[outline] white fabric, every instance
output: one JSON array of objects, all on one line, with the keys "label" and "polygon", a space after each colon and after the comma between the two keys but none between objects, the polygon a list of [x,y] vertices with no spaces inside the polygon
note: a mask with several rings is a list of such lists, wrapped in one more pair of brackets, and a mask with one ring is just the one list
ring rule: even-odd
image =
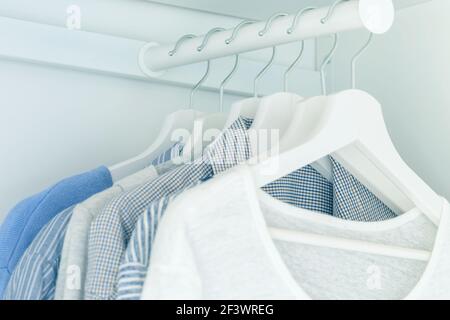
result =
[{"label": "white fabric", "polygon": [[157,171],[153,165],[117,182],[110,188],[102,192],[97,194],[75,207],[73,214],[68,227],[64,242],[56,285],[55,300],[83,300],[83,285],[86,277],[87,259],[87,253],[89,232],[91,223],[109,201],[122,193],[133,189],[148,181],[152,180],[158,176]]},{"label": "white fabric", "polygon": [[[256,189],[247,167],[242,166],[226,173],[183,194],[170,205],[160,224],[153,248],[148,275],[145,282],[142,299],[450,299],[450,224],[448,203],[443,199],[442,219],[438,228],[416,209],[388,221],[376,222],[357,222],[341,220],[284,204]],[[417,249],[432,251],[432,257],[428,263],[417,261],[304,245],[273,240],[269,234],[267,226],[334,236]]]}]

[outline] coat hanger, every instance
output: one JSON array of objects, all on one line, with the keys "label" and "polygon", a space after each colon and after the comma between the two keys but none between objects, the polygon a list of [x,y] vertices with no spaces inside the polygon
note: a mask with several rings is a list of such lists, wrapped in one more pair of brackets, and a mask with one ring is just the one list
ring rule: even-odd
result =
[{"label": "coat hanger", "polygon": [[[321,85],[323,98],[325,98],[328,92],[327,88],[326,73],[326,68],[330,63],[337,50],[339,38],[339,36],[336,32],[333,37],[334,38],[333,45],[331,50],[325,58],[322,63],[320,67],[320,71]],[[329,181],[332,181],[333,176],[333,172],[332,165],[330,158],[327,156],[317,160],[310,165]],[[290,141],[294,142],[294,137],[290,136],[287,140],[288,145],[292,145]],[[299,125],[302,121],[297,120],[296,114],[293,119],[293,123],[294,125],[298,122]],[[294,130],[297,132],[297,139],[300,130],[305,130],[298,128],[298,130]],[[302,116],[301,110],[298,114],[298,118]],[[320,103],[323,99],[320,97],[318,97]],[[301,107],[297,108],[300,109]]]},{"label": "coat hanger", "polygon": [[[260,100],[257,96],[255,92],[253,97],[241,100],[234,103],[232,105],[229,112],[226,124],[226,127],[230,127],[240,116],[253,119]],[[244,27],[248,25],[252,24],[256,22],[255,20],[244,20],[235,27],[230,38],[226,39],[225,42],[228,45],[234,41],[238,35],[240,30]],[[267,65],[266,67],[262,70],[266,69]]]},{"label": "coat hanger", "polygon": [[[422,180],[410,169],[397,152],[390,138],[384,121],[380,104],[369,94],[359,90],[351,89],[330,96],[303,102],[300,109],[302,125],[297,126],[304,130],[295,146],[275,156],[267,154],[265,159],[260,159],[255,165],[254,158],[249,161],[248,166],[257,187],[261,187],[282,177],[327,155],[331,155],[382,201],[397,213],[407,212],[416,208],[435,224],[439,224],[444,201]],[[338,246],[342,249],[388,255],[420,260],[425,257],[422,250],[392,247],[390,252],[384,245],[374,243],[361,245],[358,241],[344,240],[339,243],[335,238],[325,236],[317,240],[317,235],[300,233],[283,230],[271,230],[272,236],[278,239],[334,248]]]},{"label": "coat hanger", "polygon": [[231,71],[225,78],[221,83],[219,90],[220,98],[220,111],[222,114],[223,110],[224,90],[226,84],[229,82],[236,72],[239,64],[239,54],[236,54],[235,57],[235,61],[233,67]]},{"label": "coat hanger", "polygon": [[371,32],[370,31],[369,37],[367,41],[364,45],[355,55],[352,59],[351,64],[351,77],[352,89],[356,89],[356,64],[358,60],[361,56],[368,48],[372,41],[373,37],[373,33]]},{"label": "coat hanger", "polygon": [[[292,116],[295,112],[298,103],[305,98],[293,93],[287,92],[288,84],[288,77],[290,73],[299,62],[303,55],[304,51],[304,41],[301,41],[301,49],[299,54],[293,62],[287,69],[284,74],[284,92],[277,93],[263,98],[261,101],[255,116],[252,128],[258,134],[250,136],[253,154],[263,154],[271,148],[275,153],[277,148],[292,120]],[[294,18],[292,25],[286,31],[287,34],[292,34],[295,30],[301,17],[306,13],[314,9],[313,7],[308,7],[299,11]],[[272,23],[276,18],[288,15],[284,13],[279,13],[272,16],[268,21],[264,29],[259,32],[259,36],[264,36],[269,30]],[[270,131],[270,143],[267,137]],[[276,136],[272,135],[276,129]],[[259,140],[257,143],[254,139]]]},{"label": "coat hanger", "polygon": [[[270,142],[266,141],[259,141],[259,143],[252,141],[253,154],[264,154],[270,147],[273,153],[277,152],[279,147],[286,144],[291,145],[298,141],[298,130],[295,129],[288,132],[289,128],[296,127],[292,123],[294,115],[302,116],[297,112],[298,104],[305,99],[297,94],[287,92],[288,86],[288,75],[299,62],[303,55],[304,51],[304,40],[301,43],[301,49],[297,57],[287,69],[284,75],[284,92],[275,94],[262,99],[254,120],[254,125],[251,127],[257,132],[264,132],[259,130],[263,129],[267,132],[274,129],[278,130],[278,140],[275,136]],[[327,157],[315,162],[312,166],[328,180],[332,181],[332,166],[329,158]],[[317,8],[314,7],[308,7],[299,11],[296,15],[290,28],[287,29],[287,34],[291,34],[295,31],[302,16],[308,12]],[[325,83],[325,67],[330,61],[336,50],[336,41],[331,51],[322,63],[321,67],[323,78],[322,83]],[[251,135],[250,138],[263,140],[264,136],[259,136]],[[266,26],[265,33],[270,26],[271,19]],[[300,120],[294,120],[300,124]]]},{"label": "coat hanger", "polygon": [[[153,143],[142,153],[135,157],[112,166],[109,169],[113,178],[113,181],[117,181],[149,166],[152,160],[158,157],[163,152],[172,146],[172,145],[182,137],[176,136],[177,132],[181,133],[180,128],[187,132],[192,133],[194,126],[194,121],[203,115],[204,113],[191,108],[177,111],[170,114],[164,119],[161,129]],[[185,40],[197,37],[192,34],[187,34],[178,40],[173,49],[167,53],[169,56],[173,56]],[[188,137],[183,137],[185,139]]]},{"label": "coat hanger", "polygon": [[[186,162],[196,159],[201,155],[205,146],[214,139],[214,133],[218,133],[223,130],[227,118],[226,115],[220,112],[221,113],[216,113],[203,115],[196,119],[195,122],[193,133],[188,139],[182,153],[182,159]],[[210,72],[210,62],[208,59],[207,64],[207,68],[204,75],[191,91],[189,103],[189,108],[193,109],[193,102],[195,94],[208,77]],[[212,28],[205,36],[201,45],[197,47],[197,51],[201,52],[207,45],[212,35],[225,30],[224,28]],[[212,133],[210,136],[208,132]]]}]

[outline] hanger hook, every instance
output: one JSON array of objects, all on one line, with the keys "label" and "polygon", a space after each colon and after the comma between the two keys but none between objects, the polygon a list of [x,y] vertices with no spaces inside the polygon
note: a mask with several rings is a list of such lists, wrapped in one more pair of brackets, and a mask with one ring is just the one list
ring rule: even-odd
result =
[{"label": "hanger hook", "polygon": [[263,30],[259,31],[259,36],[263,36],[267,33],[271,26],[274,20],[275,20],[278,18],[288,16],[288,14],[286,13],[277,13],[273,15],[272,15],[267,22]]},{"label": "hanger hook", "polygon": [[[334,34],[334,43],[332,48],[330,52],[326,57],[320,67],[320,73],[322,90],[322,94],[324,95],[328,94],[327,93],[325,74],[325,69],[326,67],[330,62],[336,51],[338,43],[339,38],[338,33]],[[330,19],[334,12],[337,5],[348,0],[336,0],[330,7],[325,17],[321,19],[321,23],[324,24]]]},{"label": "hanger hook", "polygon": [[265,67],[261,70],[255,78],[254,81],[254,97],[257,98],[258,96],[257,87],[260,79],[268,70],[273,64],[276,53],[276,47],[272,47],[272,55],[269,61]]},{"label": "hanger hook", "polygon": [[[303,55],[304,51],[304,40],[302,40],[301,43],[301,48],[298,56],[297,57],[293,62],[287,69],[284,74],[284,91],[287,92],[288,90],[288,77],[289,73],[293,70],[300,60]],[[300,19],[306,12],[316,9],[316,7],[308,7],[299,11],[296,15],[290,28],[287,29],[287,34],[292,34],[297,26]]]},{"label": "hanger hook", "polygon": [[[225,86],[233,76],[237,70],[239,63],[239,54],[235,54],[235,62],[233,67],[231,71],[221,83],[220,88],[220,112],[223,112],[223,104],[224,88]],[[232,43],[236,38],[239,32],[244,26],[255,23],[257,21],[253,20],[245,20],[241,22],[233,29],[232,36],[224,41],[228,45]]]},{"label": "hanger hook", "polygon": [[225,86],[233,76],[237,70],[239,63],[239,54],[236,54],[235,57],[235,62],[233,67],[231,71],[221,83],[220,88],[220,112],[223,112],[223,106],[224,88]]},{"label": "hanger hook", "polygon": [[368,39],[364,45],[355,55],[352,59],[351,64],[351,73],[352,89],[356,89],[356,65],[357,61],[360,57],[367,49],[371,43],[371,42],[373,38],[373,34],[371,31]]},{"label": "hanger hook", "polygon": [[199,88],[208,77],[209,76],[210,68],[210,60],[208,60],[207,63],[206,71],[202,78],[199,81],[192,89],[190,95],[189,105],[189,109],[192,109],[193,105],[193,101],[194,95]]},{"label": "hanger hook", "polygon": [[304,40],[302,40],[301,43],[301,48],[299,54],[293,62],[286,70],[284,74],[284,84],[283,89],[284,87],[284,92],[288,92],[288,76],[290,73],[295,67],[298,64],[302,57],[304,52]]},{"label": "hanger hook", "polygon": [[169,56],[173,56],[176,53],[183,42],[189,39],[195,38],[197,36],[193,34],[187,34],[180,38],[176,43],[173,49],[170,51],[168,53]]},{"label": "hanger hook", "polygon": [[231,37],[225,40],[225,42],[227,45],[234,41],[236,38],[240,29],[247,25],[248,25],[252,24],[256,22],[255,20],[245,20],[241,22],[233,29],[233,31]]},{"label": "hanger hook", "polygon": [[287,34],[292,34],[295,30],[297,27],[298,23],[300,19],[306,12],[317,9],[317,7],[307,7],[303,9],[302,9],[298,12],[294,18],[293,22],[290,28],[287,29]]},{"label": "hanger hook", "polygon": [[334,43],[332,48],[330,52],[326,57],[322,63],[320,67],[320,73],[322,90],[322,94],[325,95],[327,94],[326,82],[325,75],[325,70],[326,66],[330,63],[336,51],[338,43],[338,38],[339,40],[338,33],[334,34]]},{"label": "hanger hook", "polygon": [[321,23],[324,24],[330,19],[334,12],[337,5],[343,2],[350,1],[348,0],[337,0],[331,5],[326,16],[325,17],[321,19]]},{"label": "hanger hook", "polygon": [[202,43],[198,48],[197,46],[197,51],[200,52],[204,49],[209,41],[210,37],[214,34],[218,32],[226,31],[225,30],[224,28],[216,27],[218,28],[214,28],[209,31],[208,32],[205,36]]}]

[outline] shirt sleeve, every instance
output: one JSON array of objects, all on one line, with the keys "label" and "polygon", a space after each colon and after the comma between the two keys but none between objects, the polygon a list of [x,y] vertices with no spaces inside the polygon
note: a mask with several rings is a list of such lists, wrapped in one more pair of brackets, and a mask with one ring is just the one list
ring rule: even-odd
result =
[{"label": "shirt sleeve", "polygon": [[118,280],[118,289],[117,300],[138,300],[140,299],[149,264],[152,246],[156,233],[159,221],[166,209],[169,203],[173,197],[164,197],[159,200],[153,202],[150,206],[146,208],[144,212],[139,219],[134,230],[127,248],[122,258],[122,262],[119,269]]}]

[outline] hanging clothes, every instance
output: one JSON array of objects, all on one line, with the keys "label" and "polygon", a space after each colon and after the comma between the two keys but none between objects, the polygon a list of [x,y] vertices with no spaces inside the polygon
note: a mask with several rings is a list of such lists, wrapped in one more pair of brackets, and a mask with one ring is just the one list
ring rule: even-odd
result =
[{"label": "hanging clothes", "polygon": [[192,163],[182,165],[162,176],[112,201],[95,220],[91,227],[88,253],[88,272],[86,282],[86,299],[117,299],[117,280],[120,263],[138,219],[142,214],[145,208],[155,201],[165,196],[169,196],[193,185],[199,181],[204,181],[250,158],[250,144],[246,132],[249,123],[242,119],[238,119],[211,144],[207,148],[202,157]]},{"label": "hanging clothes", "polygon": [[[186,192],[171,203],[160,223],[153,248],[148,275],[143,290],[142,299],[343,299],[450,299],[450,279],[448,275],[450,268],[450,219],[449,204],[443,199],[441,224],[437,227],[416,208],[389,221],[365,223],[348,221],[312,212],[283,203],[258,190],[247,166],[241,166]],[[429,262],[389,257],[274,240],[270,236],[268,227],[338,236],[412,248],[419,247],[433,252]]]},{"label": "hanging clothes", "polygon": [[92,221],[99,215],[101,211],[112,199],[145,183],[154,180],[154,179],[177,166],[171,161],[180,156],[183,147],[183,143],[177,142],[159,156],[152,161],[152,165],[115,183],[112,187],[94,196],[82,203],[76,206],[68,227],[64,242],[58,274],[55,293],[55,299],[60,300],[82,300],[84,297],[84,285],[86,277],[87,267],[87,259],[89,232]]},{"label": "hanging clothes", "polygon": [[91,223],[111,199],[123,193],[133,189],[148,181],[155,179],[159,175],[155,167],[151,166],[119,181],[110,188],[94,196],[82,203],[76,206],[68,227],[64,242],[56,285],[56,290],[55,299],[60,300],[82,300],[84,296],[83,287],[86,278],[87,260],[88,237]]},{"label": "hanging clothes", "polygon": [[[331,214],[341,218],[346,217],[356,220],[375,221],[390,219],[396,215],[341,166],[338,162],[331,158],[333,169],[333,179],[331,183],[327,180],[310,165],[300,169],[262,188],[267,193],[279,200],[297,207],[322,213]],[[117,283],[117,300],[138,300],[141,296],[143,284],[146,276],[150,259],[151,249],[159,221],[168,205],[174,198],[183,192],[183,191],[156,201],[149,206],[138,220],[137,224],[121,262]],[[220,140],[224,145],[216,150],[227,150],[225,144],[235,146],[235,152],[246,150],[244,157],[250,157],[250,148],[247,130],[252,126],[252,120],[247,118],[239,118],[234,125],[233,137],[228,136],[228,141],[224,138]],[[215,155],[212,160],[220,164],[226,156],[231,157],[223,152]],[[239,163],[228,160],[228,166],[222,166],[223,171]]]},{"label": "hanging clothes", "polygon": [[22,201],[11,210],[0,227],[0,298],[2,297],[11,275],[21,257],[39,232],[50,220],[62,211],[90,197],[91,196],[108,188],[112,185],[112,178],[110,172],[106,167],[103,166],[91,171],[65,179],[44,191]]},{"label": "hanging clothes", "polygon": [[[229,164],[224,159],[234,159],[241,162],[248,158],[248,150],[236,150],[234,140],[229,145],[224,142],[217,142],[207,148],[203,156],[192,163],[182,165],[151,182],[147,183],[140,187],[113,200],[109,204],[95,220],[91,227],[88,252],[88,272],[86,282],[86,299],[101,299],[110,300],[116,298],[116,282],[121,259],[136,224],[138,218],[146,207],[156,200],[164,196],[169,196],[174,193],[196,183],[198,181],[207,179],[227,168]],[[212,156],[225,153],[230,154],[220,161],[211,161]],[[232,136],[232,134],[223,134],[215,141],[221,141],[221,137]],[[228,146],[227,150],[219,150],[224,146]],[[234,130],[233,126],[227,131]]]},{"label": "hanging clothes", "polygon": [[168,205],[177,197],[188,190],[203,182],[204,181],[200,181],[193,186],[167,197],[162,198],[153,202],[144,211],[138,220],[126,250],[123,255],[119,269],[117,284],[117,300],[139,300],[141,296],[144,283],[147,273],[150,261],[151,249],[155,238],[158,225]]}]

